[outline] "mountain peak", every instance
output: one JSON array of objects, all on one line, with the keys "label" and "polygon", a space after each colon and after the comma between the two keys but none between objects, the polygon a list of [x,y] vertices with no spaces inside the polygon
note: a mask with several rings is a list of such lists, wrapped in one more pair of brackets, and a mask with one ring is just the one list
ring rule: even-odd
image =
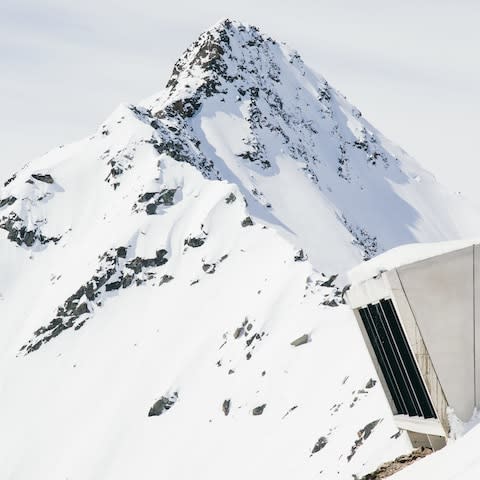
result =
[{"label": "mountain peak", "polygon": [[237,39],[238,42],[242,44],[246,43],[251,38],[261,36],[267,39],[265,35],[261,33],[257,26],[242,22],[237,20],[226,17],[221,19],[207,29],[200,35],[198,40],[202,40],[202,37],[210,35],[215,38],[219,38],[220,41],[229,43],[229,40]]},{"label": "mountain peak", "polygon": [[[174,66],[173,71],[166,85],[166,91],[158,97],[163,100],[150,106],[153,111],[161,116],[173,111],[187,117],[194,116],[203,100],[216,94],[225,95],[229,93],[243,97],[247,93],[252,99],[263,93],[268,96],[275,95],[276,85],[281,84],[281,71],[294,68],[293,76],[305,76],[305,65],[297,53],[262,33],[257,27],[226,18],[220,21],[201,34],[181,56]],[[286,77],[292,77],[292,72],[285,71]],[[314,81],[319,81],[317,76]]]},{"label": "mountain peak", "polygon": [[189,78],[196,77],[202,78],[213,77],[218,81],[218,77],[223,77],[227,80],[231,80],[238,74],[238,70],[247,68],[243,64],[246,60],[252,64],[255,60],[259,60],[268,55],[268,49],[278,44],[275,41],[261,33],[257,27],[226,18],[220,21],[204,32],[199,37],[181,56],[174,66],[172,74],[167,84],[167,88],[174,90],[180,82],[183,77]]},{"label": "mountain peak", "polygon": [[230,32],[239,31],[243,31],[247,29],[254,29],[258,30],[258,28],[249,24],[240,21],[235,19],[232,19],[228,17],[225,17],[220,19],[203,33],[210,32],[219,32],[226,31]]}]

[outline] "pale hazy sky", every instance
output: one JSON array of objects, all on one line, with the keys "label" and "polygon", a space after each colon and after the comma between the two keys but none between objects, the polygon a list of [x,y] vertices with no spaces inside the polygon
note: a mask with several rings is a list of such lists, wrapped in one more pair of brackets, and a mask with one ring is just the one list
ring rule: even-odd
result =
[{"label": "pale hazy sky", "polygon": [[0,148],[0,177],[4,177],[30,159],[54,147],[87,136],[121,102],[135,102],[162,89],[178,56],[202,31],[221,18],[228,17],[255,24],[272,37],[297,49],[307,63],[347,96],[377,128],[406,150],[450,188],[480,199],[477,189],[479,169],[478,125],[480,72],[480,0],[329,0],[246,0],[233,2],[226,0],[129,0],[0,0]]}]

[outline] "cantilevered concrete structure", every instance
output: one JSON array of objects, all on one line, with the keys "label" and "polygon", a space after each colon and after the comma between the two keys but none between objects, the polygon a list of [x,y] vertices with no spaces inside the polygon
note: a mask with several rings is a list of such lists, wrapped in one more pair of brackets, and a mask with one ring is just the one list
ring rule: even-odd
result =
[{"label": "cantilevered concrete structure", "polygon": [[352,270],[349,274],[351,285],[346,299],[354,311],[369,351],[399,427],[408,431],[414,445],[430,446],[435,449],[442,448],[449,433],[451,413],[463,421],[468,421],[476,407],[480,406],[480,242],[457,241],[444,243],[408,245],[391,250]]}]

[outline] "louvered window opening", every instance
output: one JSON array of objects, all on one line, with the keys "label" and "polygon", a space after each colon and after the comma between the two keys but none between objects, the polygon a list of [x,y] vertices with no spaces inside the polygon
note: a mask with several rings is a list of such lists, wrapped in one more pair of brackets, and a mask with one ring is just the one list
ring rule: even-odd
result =
[{"label": "louvered window opening", "polygon": [[389,298],[374,304],[370,304],[359,310],[361,318],[396,408],[398,414],[428,418],[437,418],[427,391],[395,309],[393,303]]}]

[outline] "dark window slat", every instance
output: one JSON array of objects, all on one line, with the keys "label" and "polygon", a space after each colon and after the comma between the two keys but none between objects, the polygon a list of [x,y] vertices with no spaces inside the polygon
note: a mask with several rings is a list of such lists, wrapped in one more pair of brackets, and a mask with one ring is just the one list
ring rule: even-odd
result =
[{"label": "dark window slat", "polygon": [[390,321],[391,326],[395,336],[398,340],[405,366],[409,377],[412,384],[424,418],[436,418],[435,411],[424,382],[422,378],[414,357],[407,340],[406,335],[402,327],[398,316],[395,310],[392,300],[381,300],[382,307]]},{"label": "dark window slat", "polygon": [[366,331],[380,367],[395,405],[398,414],[408,414],[404,403],[402,402],[400,392],[395,382],[392,369],[389,364],[378,333],[374,325],[369,312],[367,308],[358,310],[364,324]]},{"label": "dark window slat", "polygon": [[437,418],[433,406],[398,316],[396,312],[392,301],[388,299],[376,304],[370,304],[365,308],[359,309],[360,315],[371,344],[389,390],[398,414],[404,414],[412,416],[421,416],[425,418]]}]

